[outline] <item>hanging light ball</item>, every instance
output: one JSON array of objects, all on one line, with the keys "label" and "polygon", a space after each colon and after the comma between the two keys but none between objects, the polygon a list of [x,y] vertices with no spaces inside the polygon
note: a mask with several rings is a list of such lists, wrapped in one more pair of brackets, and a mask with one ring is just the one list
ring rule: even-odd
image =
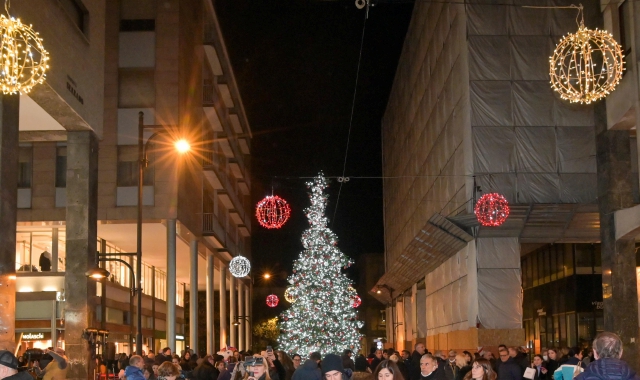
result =
[{"label": "hanging light ball", "polygon": [[504,223],[508,216],[510,211],[508,202],[502,194],[494,193],[489,193],[482,196],[477,202],[474,209],[474,212],[481,225],[486,226],[499,226]]},{"label": "hanging light ball", "polygon": [[557,45],[550,59],[550,82],[553,89],[559,93],[562,99],[568,100],[573,103],[590,103],[605,97],[614,89],[621,79],[624,71],[624,56],[622,48],[615,40],[611,34],[603,30],[590,30],[581,23],[577,32],[568,34]]},{"label": "hanging light ball", "polygon": [[4,94],[27,93],[36,85],[44,81],[49,59],[48,53],[44,48],[43,41],[39,34],[32,29],[30,25],[22,24],[21,20],[0,15],[0,32],[2,36],[0,42],[0,85]]},{"label": "hanging light ball", "polygon": [[279,298],[275,294],[271,294],[266,297],[266,302],[267,306],[272,307],[272,308],[277,306],[279,302]]},{"label": "hanging light ball", "polygon": [[268,229],[277,229],[282,227],[289,218],[291,210],[287,202],[278,196],[267,196],[257,204],[256,211],[256,217],[260,225]]},{"label": "hanging light ball", "polygon": [[236,256],[230,261],[229,266],[229,270],[232,275],[239,278],[247,276],[249,274],[251,267],[250,261],[246,257],[240,256]]},{"label": "hanging light ball", "polygon": [[296,300],[295,296],[292,294],[293,290],[293,287],[290,287],[286,289],[284,293],[284,298],[287,302],[292,303],[294,303]]},{"label": "hanging light ball", "polygon": [[354,308],[356,308],[360,306],[362,302],[361,298],[357,295],[355,295],[355,296],[351,298],[351,306]]}]

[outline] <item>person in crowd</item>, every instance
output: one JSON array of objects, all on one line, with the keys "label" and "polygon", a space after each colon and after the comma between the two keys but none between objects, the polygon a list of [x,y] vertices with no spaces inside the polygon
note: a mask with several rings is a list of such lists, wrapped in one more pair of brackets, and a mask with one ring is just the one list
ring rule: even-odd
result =
[{"label": "person in crowd", "polygon": [[497,380],[522,380],[523,371],[520,366],[516,363],[515,359],[510,356],[508,351],[506,348],[499,349],[500,363],[498,367]]},{"label": "person in crowd", "polygon": [[555,371],[559,366],[559,364],[557,360],[558,358],[558,351],[557,349],[552,347],[547,349],[547,353],[548,359],[544,362],[546,362],[546,366],[548,373],[553,374]]},{"label": "person in crowd", "polygon": [[353,371],[355,371],[355,364],[352,358],[352,351],[348,349],[345,349],[342,354],[343,366],[345,368],[349,368]]},{"label": "person in crowd", "polygon": [[414,351],[412,352],[410,360],[411,364],[410,371],[409,369],[410,380],[418,380],[421,372],[420,361],[423,355],[427,353],[425,345],[422,343],[416,343],[414,347]]},{"label": "person in crowd", "polygon": [[157,364],[156,364],[152,365],[152,367],[153,373],[156,378],[158,377],[158,371],[159,365]]},{"label": "person in crowd", "polygon": [[359,355],[355,360],[354,364],[355,366],[355,371],[353,372],[351,380],[374,380],[372,372],[369,367],[366,359],[363,355]]},{"label": "person in crowd", "polygon": [[471,371],[467,372],[463,380],[496,380],[497,376],[492,366],[490,361],[484,358],[478,358],[473,361]]},{"label": "person in crowd", "polygon": [[544,362],[543,357],[543,356],[538,354],[534,356],[531,366],[536,372],[533,379],[531,380],[547,380],[547,374],[548,372]]},{"label": "person in crowd", "polygon": [[333,354],[327,354],[321,362],[321,369],[323,380],[341,380],[345,379],[344,368],[342,364],[342,359],[340,356]]},{"label": "person in crowd", "polygon": [[192,374],[195,380],[217,380],[220,373],[220,370],[214,366],[214,359],[212,355],[207,355],[202,359],[204,359],[194,370]]},{"label": "person in crowd", "polygon": [[375,355],[373,359],[370,364],[370,367],[373,373],[377,367],[383,359],[383,350],[379,349],[378,349],[375,351]]},{"label": "person in crowd", "polygon": [[155,355],[153,351],[154,350],[149,350],[149,352],[145,358],[144,356],[145,366],[153,366],[155,362]]},{"label": "person in crowd", "polygon": [[183,355],[180,359],[180,363],[179,364],[183,371],[191,371],[196,367],[192,365],[194,364],[191,360],[191,354],[189,350],[186,350]]},{"label": "person in crowd", "polygon": [[[400,354],[401,354],[401,361],[404,363],[408,370],[411,368],[411,355],[410,351],[406,350],[402,350]],[[405,380],[409,380],[409,378],[405,378]]]},{"label": "person in crowd", "polygon": [[623,352],[623,347],[621,339],[617,334],[610,332],[602,332],[596,336],[592,344],[592,349],[594,360],[587,368],[584,372],[577,376],[576,380],[606,380],[610,379],[623,380],[636,380],[640,379],[627,363],[621,359]]},{"label": "person in crowd", "polygon": [[321,356],[319,352],[312,352],[309,357],[294,373],[291,380],[322,380],[322,374],[319,365],[321,360]]},{"label": "person in crowd", "polygon": [[179,367],[182,372],[182,368],[180,366],[180,356],[176,355],[172,355],[171,359],[171,363]]},{"label": "person in crowd", "polygon": [[521,351],[520,347],[509,347],[508,349],[509,355],[513,359],[520,367],[523,375],[526,369],[530,365],[528,357],[525,353]]},{"label": "person in crowd", "polygon": [[[224,361],[220,361],[215,363],[215,368],[218,369],[219,373],[221,373],[226,370],[227,367]],[[234,364],[233,362],[232,364]],[[235,366],[234,367],[235,369]]]},{"label": "person in crowd", "polygon": [[68,368],[68,361],[65,355],[65,351],[61,348],[57,347],[52,350],[46,349],[44,350],[45,354],[49,354],[53,359],[42,371],[36,366],[36,372],[38,376],[44,380],[53,380],[66,379],[66,376]]},{"label": "person in crowd", "polygon": [[120,353],[117,360],[118,360],[118,367],[120,370],[124,370],[129,364],[129,357],[124,353]]},{"label": "person in crowd", "polygon": [[102,377],[103,375],[106,379],[107,372],[107,369],[106,364],[103,360],[101,355],[96,355],[96,370],[98,374]]},{"label": "person in crowd", "polygon": [[564,364],[568,361],[569,357],[569,350],[571,350],[567,347],[562,347],[561,349],[560,347],[558,354],[559,354],[559,358],[558,361],[559,365],[563,365]]},{"label": "person in crowd", "polygon": [[568,354],[569,358],[568,359],[564,364],[569,365],[580,365],[581,369],[586,369],[586,365],[583,361],[583,354],[581,349],[577,347],[573,347],[575,348],[570,348]]},{"label": "person in crowd", "polygon": [[467,356],[463,354],[457,354],[455,358],[455,362],[456,366],[458,369],[454,380],[463,380],[463,379],[466,375],[472,368],[471,364],[467,360]]},{"label": "person in crowd", "polygon": [[444,367],[445,375],[447,379],[448,380],[455,380],[456,377],[458,373],[459,369],[456,364],[456,358],[457,352],[454,350],[450,350],[448,353],[448,360],[445,361]]},{"label": "person in crowd", "polygon": [[266,365],[264,357],[259,356],[257,357],[252,357],[244,361],[248,368],[245,375],[244,380],[271,380],[268,369]]},{"label": "person in crowd", "polygon": [[405,380],[409,380],[409,368],[405,365],[403,360],[396,354],[392,355],[391,355],[389,360],[393,361],[399,369],[400,373]]},{"label": "person in crowd", "polygon": [[470,366],[474,359],[474,358],[470,352],[465,350],[462,354],[464,355],[466,362],[467,360],[467,365]]},{"label": "person in crowd", "polygon": [[144,365],[143,373],[145,380],[156,380],[156,377],[152,368],[152,366],[146,365]]},{"label": "person in crowd", "polygon": [[553,372],[553,376],[554,380],[570,380],[574,378],[579,374],[583,372],[586,367],[582,361],[582,351],[577,348],[572,348],[568,350],[568,359],[562,364]]},{"label": "person in crowd", "polygon": [[429,354],[424,354],[420,360],[420,375],[419,380],[446,380],[446,377],[443,371],[438,370],[438,361],[433,355]]},{"label": "person in crowd", "polygon": [[[385,360],[380,363],[376,369],[373,375],[373,380],[405,380],[400,370],[397,365],[397,363],[390,359],[391,360]],[[398,359],[397,355],[392,355]]]},{"label": "person in crowd", "polygon": [[145,380],[144,374],[143,369],[144,371],[144,359],[140,356],[136,355],[132,355],[129,361],[129,365],[125,369],[125,376],[127,380]]},{"label": "person in crowd", "polygon": [[33,380],[33,378],[28,371],[18,371],[19,365],[18,360],[12,352],[5,350],[0,350],[0,380]]},{"label": "person in crowd", "polygon": [[225,364],[225,361],[217,361],[215,364],[216,369],[218,369],[219,373],[217,380],[232,380],[232,375],[237,365],[236,358],[231,355],[228,359],[229,362]]},{"label": "person in crowd", "polygon": [[296,369],[293,362],[286,352],[279,350],[277,352],[277,357],[280,362],[284,368],[285,370],[285,379],[283,380],[291,380],[292,376]]},{"label": "person in crowd", "polygon": [[592,358],[593,352],[594,351],[585,348],[585,349],[582,350],[582,361],[585,365],[586,366],[585,368],[589,366],[589,365],[593,360],[593,356]]},{"label": "person in crowd", "polygon": [[[180,375],[180,369],[179,365],[176,365],[168,361],[164,361],[158,368],[158,380],[176,380]],[[131,380],[128,377],[127,380]],[[170,350],[169,353],[170,356]]]},{"label": "person in crowd", "polygon": [[294,354],[292,358],[292,361],[294,366],[294,370],[297,370],[300,366],[302,363],[302,359],[300,355],[298,354]]}]

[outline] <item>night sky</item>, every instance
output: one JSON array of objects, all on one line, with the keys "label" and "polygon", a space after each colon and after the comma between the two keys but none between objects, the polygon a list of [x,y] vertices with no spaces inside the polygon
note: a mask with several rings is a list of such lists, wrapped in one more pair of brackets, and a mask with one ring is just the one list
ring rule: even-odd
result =
[{"label": "night sky", "polygon": [[[267,271],[281,275],[274,285],[284,286],[294,260],[302,250],[301,234],[309,226],[303,210],[309,203],[304,177],[312,177],[322,170],[326,176],[336,177],[342,174],[365,12],[356,8],[353,1],[271,0],[215,0],[215,6],[253,135],[251,158],[253,204],[272,192],[289,201],[293,216],[281,230],[265,230],[254,221],[252,233],[252,261],[255,277]],[[362,252],[384,252],[381,165],[381,119],[384,112],[413,7],[411,2],[377,4],[370,9],[364,36],[364,43],[345,175],[357,177],[379,177],[375,179],[352,179],[343,185],[335,218],[336,201],[340,184],[334,178],[329,189],[330,198],[327,213],[333,231],[340,237],[338,247],[355,261]]]}]

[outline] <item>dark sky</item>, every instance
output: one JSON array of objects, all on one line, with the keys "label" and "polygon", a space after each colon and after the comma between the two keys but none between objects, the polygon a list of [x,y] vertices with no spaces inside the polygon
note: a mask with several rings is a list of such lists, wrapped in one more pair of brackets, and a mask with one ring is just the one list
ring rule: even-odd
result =
[{"label": "dark sky", "polygon": [[[342,174],[365,12],[356,8],[353,0],[320,1],[308,0],[215,0],[215,6],[253,135],[252,148],[252,195],[254,204],[272,191],[290,202],[293,216],[281,230],[266,230],[253,221],[252,262],[256,276],[266,271],[282,273],[280,282],[284,283],[294,261],[302,250],[301,235],[308,225],[303,209],[309,205],[305,177],[314,176],[321,170],[328,176],[338,176]],[[381,122],[413,7],[412,2],[380,3],[371,8],[366,26],[346,171],[346,176],[381,176]],[[339,248],[356,261],[361,252],[384,252],[382,196],[382,181],[378,179],[352,179],[343,185],[335,218],[336,202],[340,183],[333,179],[328,190],[330,195],[327,213],[333,230],[339,237]]]}]

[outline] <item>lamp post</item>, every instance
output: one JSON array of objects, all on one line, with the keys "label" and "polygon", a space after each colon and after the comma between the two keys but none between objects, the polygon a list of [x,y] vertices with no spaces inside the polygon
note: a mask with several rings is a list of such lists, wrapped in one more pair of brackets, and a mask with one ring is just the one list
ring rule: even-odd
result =
[{"label": "lamp post", "polygon": [[[103,258],[110,254],[104,254],[97,256],[96,261],[116,261],[121,262],[128,267],[132,275],[132,294],[137,295],[137,320],[136,343],[136,355],[142,355],[142,253],[142,214],[143,200],[144,172],[148,165],[149,161],[147,157],[147,153],[150,142],[157,136],[161,134],[168,133],[170,129],[177,129],[177,126],[165,125],[144,125],[144,113],[139,111],[138,136],[138,176],[137,213],[136,246],[136,253],[120,253],[112,256],[128,256],[136,258],[135,276],[133,276],[134,271],[130,264],[121,259],[109,258]],[[175,149],[180,153],[185,153],[191,149],[190,145],[185,139],[179,139],[174,142]],[[96,269],[87,271],[87,276],[94,278],[101,278],[108,274],[107,270],[102,269],[102,273],[98,274],[99,270]],[[156,130],[145,143],[144,140],[144,129]]]},{"label": "lamp post", "polygon": [[247,322],[250,322],[250,317],[248,316],[235,316],[234,319],[235,320],[232,324],[237,327],[238,325],[239,327],[242,323],[241,320],[243,320]]}]

